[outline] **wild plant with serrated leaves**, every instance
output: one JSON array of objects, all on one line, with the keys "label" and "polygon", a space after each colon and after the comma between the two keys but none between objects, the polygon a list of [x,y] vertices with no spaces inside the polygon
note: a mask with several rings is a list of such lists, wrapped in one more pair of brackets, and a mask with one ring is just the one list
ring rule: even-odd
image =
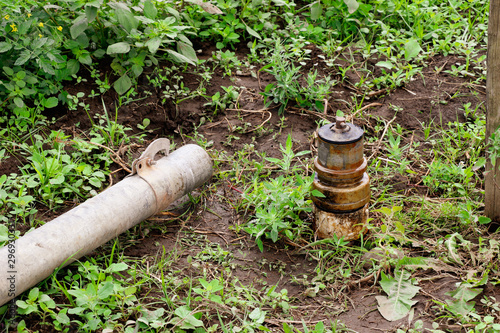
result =
[{"label": "wild plant with serrated leaves", "polygon": [[271,180],[263,182],[259,182],[255,180],[253,185],[245,193],[243,197],[243,204],[247,209],[251,208],[255,209],[254,218],[247,223],[244,230],[256,238],[256,242],[260,250],[263,251],[263,245],[262,238],[269,239],[276,243],[281,237],[286,237],[291,240],[295,240],[301,236],[309,228],[300,217],[300,213],[311,212],[311,200],[307,199],[312,181],[312,177],[306,177],[296,174],[297,175],[287,177],[281,176]]}]

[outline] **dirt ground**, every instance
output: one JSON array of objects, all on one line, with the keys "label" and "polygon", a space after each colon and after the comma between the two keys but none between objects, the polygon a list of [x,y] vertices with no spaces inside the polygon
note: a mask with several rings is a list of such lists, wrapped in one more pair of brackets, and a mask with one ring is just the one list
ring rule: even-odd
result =
[{"label": "dirt ground", "polygon": [[[222,91],[221,86],[235,85],[242,87],[237,106],[240,111],[228,110],[214,114],[203,106],[207,101],[201,97],[182,102],[177,109],[171,102],[162,105],[159,91],[147,86],[147,80],[141,81],[139,89],[154,91],[151,96],[120,108],[118,118],[119,122],[133,129],[129,133],[140,132],[136,125],[146,118],[151,120],[150,128],[155,130],[147,136],[148,142],[159,137],[173,137],[178,147],[190,142],[194,128],[208,141],[212,141],[214,149],[235,153],[251,143],[256,151],[264,152],[270,157],[280,157],[279,144],[284,144],[288,134],[292,133],[295,151],[314,150],[313,134],[321,117],[333,121],[336,110],[342,110],[352,122],[364,128],[366,142],[381,135],[375,124],[377,119],[396,124],[414,133],[407,140],[423,141],[422,124],[434,123],[446,127],[449,121],[466,122],[461,105],[470,102],[474,106],[485,101],[485,85],[469,85],[469,80],[449,75],[445,72],[461,59],[440,56],[432,59],[423,73],[405,86],[390,92],[380,91],[365,99],[363,113],[373,117],[353,115],[347,103],[357,91],[353,84],[360,79],[355,69],[348,72],[349,80],[337,85],[331,93],[327,115],[291,107],[284,115],[284,123],[275,108],[264,112],[263,98],[259,94],[267,84],[272,82],[272,77],[262,72],[257,79],[248,73],[233,76],[234,83],[218,67],[207,90],[207,96]],[[263,286],[263,279],[270,285],[278,283],[280,288],[287,288],[289,296],[297,307],[290,311],[294,319],[288,322],[300,325],[303,320],[308,323],[337,318],[350,329],[359,332],[393,332],[398,328],[408,325],[408,318],[393,322],[386,321],[377,310],[376,296],[381,293],[373,280],[361,281],[337,289],[325,290],[313,298],[306,295],[307,286],[300,283],[300,279],[314,277],[315,262],[296,248],[279,243],[265,243],[265,252],[260,252],[253,240],[244,231],[236,232],[232,226],[241,224],[247,219],[230,204],[241,199],[241,189],[228,182],[208,191],[209,196],[202,199],[206,209],[197,211],[186,219],[177,217],[185,208],[175,209],[177,202],[167,213],[153,217],[133,230],[136,237],[120,236],[125,256],[139,258],[154,258],[159,255],[163,245],[168,252],[181,247],[186,233],[199,235],[203,241],[216,243],[233,255],[233,273],[244,285]],[[413,320],[424,319],[433,312],[431,296],[443,300],[445,292],[454,289],[457,280],[452,274],[432,275],[434,277],[421,285]],[[48,112],[48,118],[57,117],[53,128],[79,135],[91,126],[88,116],[83,110],[70,111],[60,108]],[[395,174],[389,181],[392,185],[392,190],[407,195],[426,192],[425,188],[412,186],[411,179]],[[14,172],[23,161],[11,159],[0,166],[0,174]],[[85,99],[90,105],[91,114],[103,114],[101,97]],[[87,97],[94,87],[86,82],[66,87],[70,93],[84,91]],[[198,86],[199,78],[194,74],[184,74],[184,84],[193,90]],[[116,95],[111,89],[103,98],[108,110],[114,110]],[[313,57],[307,66],[316,66],[325,74],[331,70]],[[194,253],[184,249],[177,264],[189,266],[187,258]],[[40,209],[41,219],[48,221],[54,218],[54,214]],[[113,182],[121,180],[127,173],[123,170],[115,172]],[[210,58],[212,49],[206,48],[199,58]],[[144,147],[134,147],[131,155],[136,158]],[[166,225],[168,232],[163,233],[154,227],[159,224]],[[283,321],[269,322],[276,325],[276,332],[281,331]],[[256,136],[256,129],[260,126],[266,129]],[[229,135],[239,136],[228,144]],[[492,294],[500,295],[498,288],[490,290]],[[247,128],[243,131],[233,132],[236,127]],[[283,122],[287,127],[280,131],[280,126]],[[372,65],[372,71],[380,70]],[[435,68],[441,68],[438,74]]]}]

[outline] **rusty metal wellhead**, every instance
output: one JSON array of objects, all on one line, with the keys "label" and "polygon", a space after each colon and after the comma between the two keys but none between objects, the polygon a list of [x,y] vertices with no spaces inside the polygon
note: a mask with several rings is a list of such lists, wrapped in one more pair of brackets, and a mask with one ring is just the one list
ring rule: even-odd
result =
[{"label": "rusty metal wellhead", "polygon": [[370,199],[370,179],[366,172],[367,162],[363,154],[363,129],[351,123],[346,123],[344,117],[337,117],[335,123],[322,126],[318,132],[318,155],[313,162],[316,172],[312,188],[321,192],[325,197],[313,196],[315,216],[315,234],[321,238],[331,238],[335,235],[339,238],[343,236],[345,240],[354,240],[359,238],[361,232],[365,232],[368,216],[368,206]]}]

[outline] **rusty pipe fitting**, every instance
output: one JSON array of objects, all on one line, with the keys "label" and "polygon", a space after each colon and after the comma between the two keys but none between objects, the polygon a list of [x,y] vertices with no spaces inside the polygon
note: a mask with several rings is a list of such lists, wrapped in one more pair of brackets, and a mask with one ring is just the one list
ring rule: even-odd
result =
[{"label": "rusty pipe fitting", "polygon": [[316,171],[313,187],[326,197],[313,197],[315,216],[315,231],[317,236],[321,238],[332,238],[335,234],[338,238],[342,237],[346,240],[356,240],[366,228],[368,213],[368,206],[371,194],[369,177],[366,172],[367,162],[363,155],[363,130],[354,124],[346,123],[344,117],[337,117],[336,122],[321,127],[318,132],[318,155],[313,163]]}]

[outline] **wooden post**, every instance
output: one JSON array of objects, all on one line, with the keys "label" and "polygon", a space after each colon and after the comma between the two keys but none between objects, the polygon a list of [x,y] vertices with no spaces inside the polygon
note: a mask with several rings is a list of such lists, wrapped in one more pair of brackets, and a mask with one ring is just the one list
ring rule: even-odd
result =
[{"label": "wooden post", "polygon": [[[486,141],[490,138],[492,133],[500,126],[500,40],[499,36],[500,32],[500,0],[491,0],[490,3],[488,33],[487,70],[487,82],[486,87],[487,105],[486,128]],[[500,222],[500,159],[497,159],[495,168],[488,162],[486,168],[488,171],[485,178],[485,215],[496,222]]]}]

